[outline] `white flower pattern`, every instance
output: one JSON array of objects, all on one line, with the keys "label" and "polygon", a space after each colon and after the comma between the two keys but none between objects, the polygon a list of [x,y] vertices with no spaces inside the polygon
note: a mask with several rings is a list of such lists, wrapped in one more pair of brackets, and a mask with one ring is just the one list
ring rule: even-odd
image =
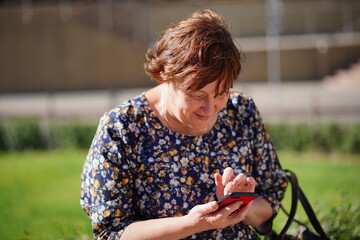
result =
[{"label": "white flower pattern", "polygon": [[[226,108],[220,111],[217,123],[210,132],[200,137],[189,136],[176,133],[163,126],[150,107],[145,97],[144,93],[105,114],[100,121],[98,129],[91,146],[83,168],[80,203],[90,218],[95,238],[100,239],[120,239],[121,235],[126,227],[133,222],[141,220],[185,215],[196,205],[206,203],[216,199],[215,192],[214,173],[223,171],[227,167],[232,167],[236,174],[243,172],[254,177],[257,183],[256,192],[271,204],[274,214],[278,211],[279,203],[282,199],[287,185],[286,177],[279,164],[277,156],[257,109],[252,99],[245,94],[232,91]],[[217,229],[195,234],[185,239],[258,239],[256,233],[246,225],[239,223],[223,229]]]}]

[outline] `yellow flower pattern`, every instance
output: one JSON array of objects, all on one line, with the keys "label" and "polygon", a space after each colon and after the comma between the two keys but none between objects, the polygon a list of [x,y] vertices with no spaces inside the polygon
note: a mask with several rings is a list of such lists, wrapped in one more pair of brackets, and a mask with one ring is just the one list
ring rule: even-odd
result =
[{"label": "yellow flower pattern", "polygon": [[[186,215],[194,206],[216,200],[214,174],[222,171],[227,167],[232,167],[236,175],[242,172],[254,177],[257,183],[256,192],[271,204],[275,215],[278,211],[279,203],[282,199],[287,185],[286,177],[279,164],[276,153],[253,100],[247,95],[236,92],[231,92],[226,108],[220,111],[217,123],[209,133],[199,137],[189,136],[176,133],[163,126],[150,107],[143,93],[139,96],[111,110],[102,117],[84,165],[81,177],[81,204],[91,221],[94,235],[98,239],[119,239],[125,228],[133,222],[142,220]],[[246,225],[239,223],[226,228],[197,233],[186,239],[258,239],[256,233]]]}]

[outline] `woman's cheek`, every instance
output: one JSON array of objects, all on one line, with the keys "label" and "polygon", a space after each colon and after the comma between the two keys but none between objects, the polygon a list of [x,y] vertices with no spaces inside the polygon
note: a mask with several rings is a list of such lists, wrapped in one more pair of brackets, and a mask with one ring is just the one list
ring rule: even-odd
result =
[{"label": "woman's cheek", "polygon": [[196,110],[201,107],[202,103],[201,105],[201,102],[198,101],[193,99],[188,99],[183,103],[185,103],[184,108],[191,112]]},{"label": "woman's cheek", "polygon": [[217,110],[218,112],[225,108],[227,103],[228,98],[223,98],[225,99],[222,99],[219,103],[217,107]]}]

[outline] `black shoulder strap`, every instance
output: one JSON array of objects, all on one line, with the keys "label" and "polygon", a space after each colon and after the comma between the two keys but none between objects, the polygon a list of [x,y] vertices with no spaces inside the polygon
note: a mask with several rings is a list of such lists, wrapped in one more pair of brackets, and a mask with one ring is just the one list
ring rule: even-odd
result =
[{"label": "black shoulder strap", "polygon": [[304,193],[300,187],[299,188],[299,199],[310,221],[312,225],[316,231],[320,236],[323,239],[329,239],[325,233],[312,208]]},{"label": "black shoulder strap", "polygon": [[304,193],[300,187],[295,173],[293,171],[289,170],[283,170],[287,173],[287,177],[292,186],[292,200],[290,213],[289,213],[287,222],[282,230],[279,235],[279,239],[282,239],[288,229],[293,221],[294,221],[295,214],[296,212],[298,199],[299,199],[310,221],[316,232],[320,235],[321,239],[327,240],[329,239],[322,228],[320,223],[317,218],[311,206]]},{"label": "black shoulder strap", "polygon": [[285,235],[288,229],[292,223],[294,219],[296,213],[299,195],[299,187],[297,178],[295,173],[290,170],[284,170],[290,183],[291,183],[291,188],[292,194],[291,207],[289,215],[288,214],[288,219],[284,227],[278,236],[278,239],[282,239]]},{"label": "black shoulder strap", "polygon": [[[301,188],[299,186],[296,174],[292,171],[286,169],[285,171],[288,180],[291,185],[292,196],[291,203],[291,208],[290,213],[285,210],[281,204],[280,206],[284,212],[288,217],[288,219],[285,225],[279,234],[275,234],[277,233],[272,230],[272,219],[266,222],[264,226],[256,228],[257,232],[263,235],[265,235],[265,239],[272,239],[283,240],[287,236],[286,233],[293,221],[297,222],[297,223],[306,227],[306,225],[300,222],[295,219],[296,210],[297,210],[298,201],[299,199],[309,219],[316,232],[321,237],[314,235],[307,239],[315,239],[328,240],[330,239],[326,234],[322,228],[320,223],[317,218],[310,204]],[[309,234],[312,233],[308,231],[305,233]]]}]

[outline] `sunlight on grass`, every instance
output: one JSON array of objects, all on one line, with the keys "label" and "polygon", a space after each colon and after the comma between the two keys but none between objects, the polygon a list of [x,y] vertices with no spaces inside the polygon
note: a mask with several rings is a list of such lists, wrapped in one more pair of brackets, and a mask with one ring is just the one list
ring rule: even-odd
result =
[{"label": "sunlight on grass", "polygon": [[9,153],[0,155],[2,168],[0,170],[0,187],[3,192],[0,197],[0,201],[1,220],[0,229],[3,239],[91,239],[91,230],[89,222],[86,216],[79,205],[80,185],[80,174],[83,162],[85,158],[86,152],[82,151],[73,150],[71,151],[29,151],[22,153]]},{"label": "sunlight on grass", "polygon": [[[84,150],[58,150],[54,151],[35,151],[0,153],[0,187],[1,191],[0,200],[0,230],[2,239],[70,239],[92,239],[90,223],[79,204],[80,186],[80,173],[86,154]],[[358,173],[360,169],[360,160],[358,155],[304,153],[302,154],[291,152],[279,152],[279,157],[283,167],[297,172],[300,184],[316,211],[327,212],[345,202],[360,201],[360,177]],[[278,230],[284,225],[284,217],[279,216],[274,225]],[[286,196],[285,205],[289,203],[290,191]]]},{"label": "sunlight on grass", "polygon": [[320,154],[310,153],[298,154],[284,152],[279,153],[283,168],[292,170],[297,174],[300,185],[309,199],[311,199],[313,204],[324,203],[329,206],[333,207],[337,206],[345,201],[349,201],[352,199],[358,199],[360,195],[360,188],[356,187],[360,185],[360,175],[358,174],[360,170],[360,156],[355,155],[337,154]]},{"label": "sunlight on grass", "polygon": [[[358,174],[360,170],[360,155],[338,154],[304,153],[284,152],[279,152],[279,157],[283,168],[292,170],[297,174],[300,187],[302,188],[323,226],[329,221],[328,217],[333,209],[338,208],[342,205],[350,206],[355,205],[360,203],[360,175]],[[280,213],[274,223],[274,228],[280,231],[284,225],[287,218],[284,214]],[[299,201],[296,218],[310,225],[307,217]],[[283,203],[287,210],[290,210],[291,191],[289,187]],[[297,225],[293,224],[292,229],[292,233]]]}]

